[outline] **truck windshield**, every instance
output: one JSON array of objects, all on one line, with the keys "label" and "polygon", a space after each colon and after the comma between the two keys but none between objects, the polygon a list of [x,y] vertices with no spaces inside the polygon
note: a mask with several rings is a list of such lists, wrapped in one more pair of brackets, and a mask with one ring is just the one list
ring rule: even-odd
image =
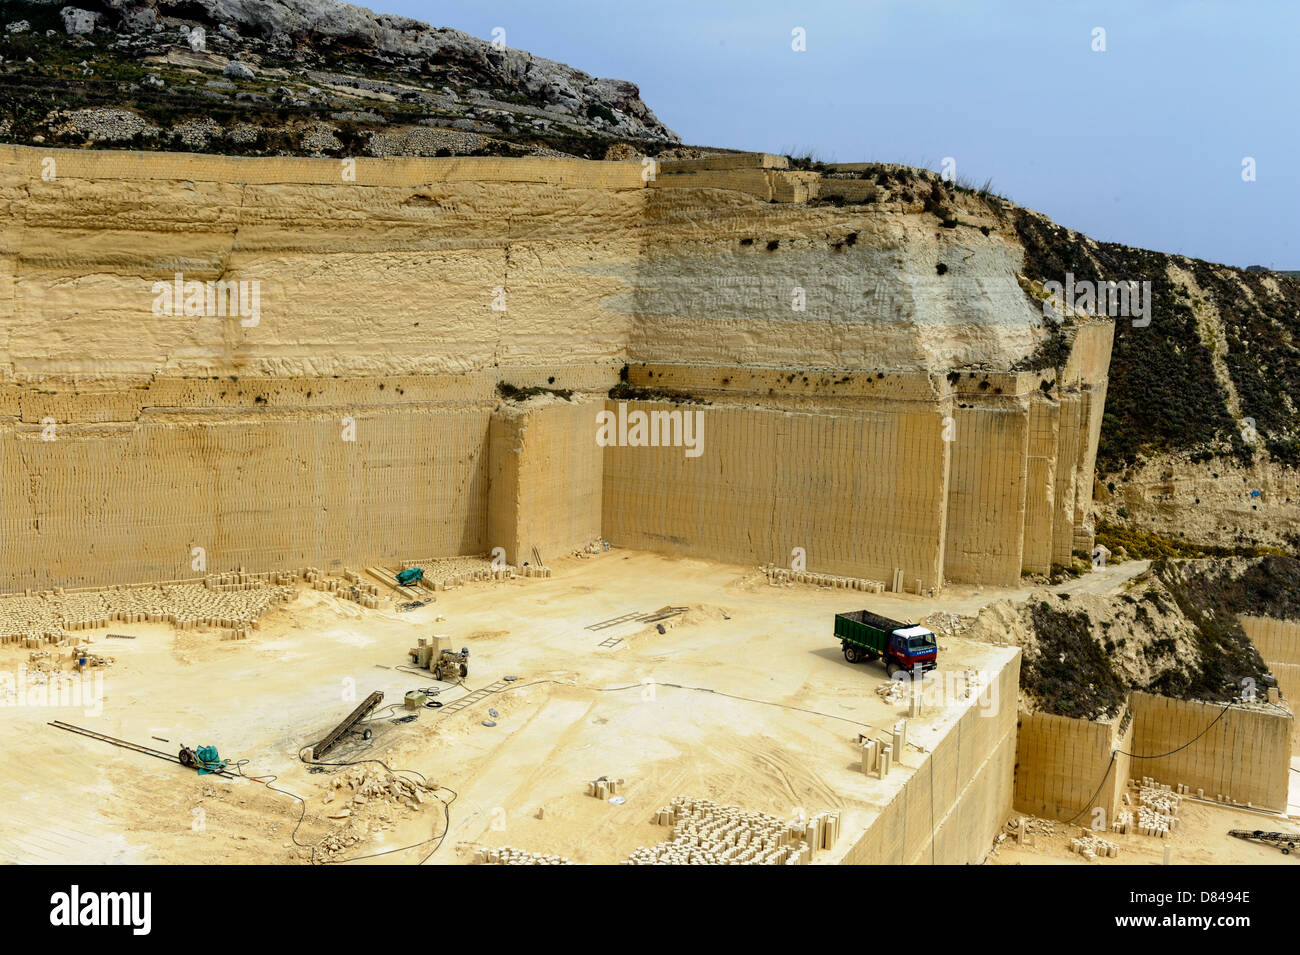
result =
[{"label": "truck windshield", "polygon": [[936,642],[932,633],[920,636],[913,636],[908,639],[908,647],[911,652],[927,652],[936,648]]}]

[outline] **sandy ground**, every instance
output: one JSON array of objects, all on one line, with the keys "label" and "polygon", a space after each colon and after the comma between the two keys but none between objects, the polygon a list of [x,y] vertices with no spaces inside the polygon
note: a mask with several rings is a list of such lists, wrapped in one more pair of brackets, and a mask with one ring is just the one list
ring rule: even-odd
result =
[{"label": "sandy ground", "polygon": [[1300,832],[1300,818],[1287,819],[1278,815],[1237,809],[1186,798],[1181,803],[1178,828],[1166,839],[1137,834],[1095,833],[1120,847],[1116,858],[1100,858],[1090,861],[1070,850],[1070,840],[1085,833],[1080,827],[1056,822],[1053,834],[1036,833],[1033,846],[1019,846],[1009,838],[996,847],[988,862],[1000,865],[1162,865],[1166,844],[1172,848],[1170,865],[1238,864],[1261,865],[1300,865],[1300,854],[1282,855],[1278,849],[1229,836],[1232,829]]},{"label": "sandy ground", "polygon": [[[97,639],[94,649],[117,659],[104,673],[102,705],[6,707],[0,711],[0,860],[18,862],[303,862],[313,858],[309,846],[357,820],[332,819],[342,802],[324,803],[337,768],[307,767],[298,756],[374,689],[384,691],[386,707],[412,688],[434,685],[431,675],[396,669],[418,637],[443,632],[472,651],[467,687],[443,687],[447,701],[511,675],[510,689],[454,714],[422,709],[414,722],[394,724],[402,709],[384,710],[368,724],[374,739],[351,738],[325,758],[337,762],[373,759],[425,776],[451,806],[445,839],[443,805],[368,807],[368,830],[344,859],[397,850],[372,861],[464,863],[479,845],[509,845],[586,862],[613,863],[668,834],[647,821],[657,808],[683,793],[788,817],[799,810],[841,809],[848,835],[871,820],[886,785],[857,770],[857,733],[881,736],[904,712],[873,692],[886,678],[878,664],[847,665],[830,633],[832,613],[861,606],[913,621],[936,609],[970,614],[989,601],[1027,595],[1029,589],[950,588],[941,598],[859,594],[802,586],[775,588],[750,569],[706,561],[615,550],[590,559],[558,561],[554,578],[471,584],[408,613],[367,610],[312,589],[266,619],[249,641],[221,642],[212,633],[174,632],[168,625],[115,625],[106,632],[131,633],[135,640]],[[250,775],[276,775],[274,785],[197,775],[166,762],[46,726],[57,719],[160,749],[212,744]],[[942,637],[944,670],[1000,667],[1014,651]],[[910,728],[911,750],[891,786],[945,730],[957,708],[938,705]],[[667,604],[692,608],[661,633],[636,621],[594,632],[586,626],[633,611],[649,612]],[[1061,588],[1108,593],[1146,566],[1137,562],[1111,566]],[[586,782],[601,775],[626,778],[626,804],[612,805],[585,795]],[[12,673],[27,659],[27,651],[5,646],[0,666]]]}]

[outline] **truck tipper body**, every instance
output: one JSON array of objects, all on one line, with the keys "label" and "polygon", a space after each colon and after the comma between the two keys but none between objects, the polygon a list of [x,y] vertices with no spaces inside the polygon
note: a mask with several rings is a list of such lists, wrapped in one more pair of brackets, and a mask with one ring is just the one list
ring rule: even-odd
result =
[{"label": "truck tipper body", "polygon": [[845,658],[850,663],[881,658],[890,677],[900,670],[915,674],[937,668],[937,641],[933,632],[926,628],[894,620],[865,610],[835,614],[834,634],[841,642]]}]

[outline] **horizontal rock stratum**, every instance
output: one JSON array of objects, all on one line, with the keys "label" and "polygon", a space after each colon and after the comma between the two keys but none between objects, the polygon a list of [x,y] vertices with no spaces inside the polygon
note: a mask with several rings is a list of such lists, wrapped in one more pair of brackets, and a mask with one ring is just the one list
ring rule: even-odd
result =
[{"label": "horizontal rock stratum", "polygon": [[[562,553],[590,539],[742,562],[787,564],[801,547],[809,570],[875,579],[913,591],[951,580],[1007,583],[1091,547],[1091,488],[1113,324],[1104,319],[1051,329],[1022,275],[1022,252],[1011,224],[955,194],[940,215],[904,190],[874,189],[869,205],[843,199],[860,186],[791,170],[777,157],[744,155],[662,164],[551,159],[305,160],[5,148],[0,151],[0,196],[7,207],[0,260],[0,463],[4,481],[0,589],[95,585],[194,577],[197,547],[208,571],[325,567],[506,549],[509,561]],[[701,451],[597,442],[598,414],[620,406],[701,416]],[[223,289],[246,308],[215,314]],[[1041,358],[1052,339],[1065,342],[1056,361]]]}]

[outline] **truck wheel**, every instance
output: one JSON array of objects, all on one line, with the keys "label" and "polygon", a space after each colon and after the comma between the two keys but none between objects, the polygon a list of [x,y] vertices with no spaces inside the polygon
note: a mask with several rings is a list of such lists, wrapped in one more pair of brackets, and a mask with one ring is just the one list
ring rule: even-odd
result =
[{"label": "truck wheel", "polygon": [[844,656],[847,662],[851,664],[856,664],[862,659],[857,648],[847,645],[845,645],[843,649]]},{"label": "truck wheel", "polygon": [[465,678],[468,674],[468,669],[466,664],[461,664],[459,668],[459,672],[461,679]]},{"label": "truck wheel", "polygon": [[894,660],[886,658],[884,665],[887,675],[892,679],[896,673],[902,668],[896,664]]}]

